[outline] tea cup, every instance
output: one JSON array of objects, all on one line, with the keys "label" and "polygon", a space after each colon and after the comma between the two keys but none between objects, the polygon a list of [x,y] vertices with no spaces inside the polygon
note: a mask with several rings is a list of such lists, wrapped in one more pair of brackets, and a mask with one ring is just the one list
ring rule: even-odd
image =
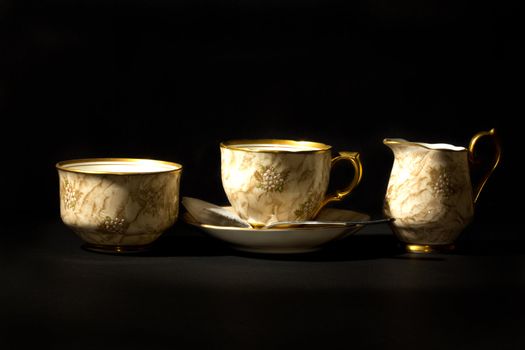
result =
[{"label": "tea cup", "polygon": [[[330,145],[317,142],[274,139],[249,139],[247,140],[231,140],[220,143],[221,159],[221,178],[224,191],[234,211],[243,219],[247,221],[254,227],[261,227],[271,222],[307,220],[315,218],[321,209],[331,202],[341,200],[349,195],[362,179],[362,166],[358,152],[339,152],[338,156],[332,158]],[[346,187],[331,194],[326,194],[333,165],[341,161],[349,161],[354,170],[353,176]]]}]

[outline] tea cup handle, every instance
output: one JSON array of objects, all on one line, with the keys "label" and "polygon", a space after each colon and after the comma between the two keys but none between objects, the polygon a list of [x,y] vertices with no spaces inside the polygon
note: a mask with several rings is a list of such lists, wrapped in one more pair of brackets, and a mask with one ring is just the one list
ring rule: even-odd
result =
[{"label": "tea cup handle", "polygon": [[338,161],[349,161],[352,165],[354,169],[354,175],[349,185],[341,190],[337,190],[334,194],[330,194],[326,196],[321,204],[313,216],[315,218],[324,207],[329,203],[335,201],[339,201],[349,195],[360,182],[362,178],[362,164],[360,158],[359,152],[354,152],[340,151],[339,156],[335,157],[331,160],[331,169]]},{"label": "tea cup handle", "polygon": [[475,204],[486,182],[493,172],[499,163],[501,156],[501,145],[498,137],[494,128],[489,131],[483,131],[479,132],[473,136],[469,144],[468,150],[469,162],[472,164],[480,162],[475,158],[475,150],[477,142],[483,137],[488,137],[492,138],[495,148],[495,153],[491,167],[487,171],[481,178],[479,182],[475,188],[473,194],[473,200]]}]

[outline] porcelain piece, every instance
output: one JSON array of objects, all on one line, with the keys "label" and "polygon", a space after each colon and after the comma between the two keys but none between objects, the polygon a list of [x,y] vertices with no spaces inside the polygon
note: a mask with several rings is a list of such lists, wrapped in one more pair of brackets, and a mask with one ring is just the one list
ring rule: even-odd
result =
[{"label": "porcelain piece", "polygon": [[[493,129],[487,132],[480,132],[473,137],[468,148],[444,144],[433,144],[409,141],[402,139],[385,139],[384,144],[394,152],[394,161],[385,197],[384,214],[395,219],[390,225],[399,239],[407,244],[407,250],[417,252],[426,252],[442,249],[449,249],[462,231],[472,219],[474,214],[474,205],[486,181],[499,162],[501,152],[499,142]],[[492,164],[478,185],[473,190],[470,177],[470,165],[474,160],[475,145],[481,137],[490,137],[494,142],[496,153]]]},{"label": "porcelain piece", "polygon": [[[321,227],[317,226],[313,227],[291,228],[260,229],[210,225],[198,223],[188,212],[183,215],[183,219],[188,223],[201,229],[213,237],[231,244],[233,248],[243,251],[256,253],[275,254],[287,254],[311,252],[320,249],[324,244],[350,235],[356,232],[364,226],[362,225],[357,225],[349,227],[337,227],[331,226]],[[369,215],[353,211],[333,208],[324,208],[317,217],[321,220],[332,221],[338,221],[369,220]],[[227,207],[228,210],[234,210],[230,207]]]},{"label": "porcelain piece", "polygon": [[[270,222],[281,221],[307,220],[314,218],[327,203],[344,199],[361,181],[362,169],[359,154],[355,152],[340,152],[340,155],[332,159],[331,146],[315,142],[268,139],[234,140],[221,143],[221,175],[223,188],[231,205],[239,216],[255,227],[260,227]],[[346,188],[331,195],[326,196],[332,165],[341,160],[349,161],[356,172]]]},{"label": "porcelain piece", "polygon": [[143,249],[156,240],[164,231],[175,223],[179,210],[179,189],[182,166],[175,163],[153,160],[121,158],[98,158],[64,161],[57,164],[60,186],[60,211],[63,222],[73,230],[86,244],[86,248],[100,251],[123,252]]},{"label": "porcelain piece", "polygon": [[201,223],[219,226],[225,226],[246,227],[250,228],[252,227],[249,223],[237,216],[236,213],[223,207],[195,198],[184,196],[181,201],[183,205],[195,220]]},{"label": "porcelain piece", "polygon": [[[218,226],[223,226],[253,228],[250,224],[242,219],[230,208],[221,207],[211,203],[195,198],[184,196],[181,201],[184,206],[193,218],[199,223]],[[257,227],[257,229],[284,228],[311,226],[325,227],[328,226],[342,226],[369,225],[387,223],[393,220],[390,218],[382,218],[384,219],[340,221],[338,220],[322,221],[319,219],[315,220],[297,221],[284,221],[272,222],[262,227]]]}]

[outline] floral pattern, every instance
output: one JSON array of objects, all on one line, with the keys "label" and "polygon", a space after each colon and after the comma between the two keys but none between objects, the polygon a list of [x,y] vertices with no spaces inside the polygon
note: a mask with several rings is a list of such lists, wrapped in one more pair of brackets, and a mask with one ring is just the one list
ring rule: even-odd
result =
[{"label": "floral pattern", "polygon": [[449,174],[454,173],[447,170],[449,169],[444,169],[440,170],[436,169],[432,169],[430,173],[430,177],[433,181],[431,187],[433,192],[435,196],[441,196],[445,198],[449,198],[459,191],[457,181],[454,180],[456,179]]},{"label": "floral pattern", "polygon": [[321,196],[313,193],[309,193],[307,200],[300,204],[299,208],[294,211],[294,213],[296,217],[296,219],[300,220],[308,218],[314,213],[317,208],[318,204],[318,199]]},{"label": "floral pattern", "polygon": [[82,193],[80,191],[76,190],[74,186],[66,179],[63,183],[62,188],[62,192],[63,202],[66,208],[70,210],[74,210],[77,204],[77,202]]},{"label": "floral pattern", "polygon": [[274,166],[260,166],[259,170],[255,171],[254,176],[257,182],[256,187],[260,189],[265,192],[283,192],[284,188],[289,173],[288,171],[278,172]]},{"label": "floral pattern", "polygon": [[129,225],[127,223],[125,219],[116,217],[117,218],[112,218],[109,216],[105,216],[105,217],[99,226],[99,230],[109,233],[124,233]]},{"label": "floral pattern", "polygon": [[146,188],[142,188],[138,191],[138,195],[136,196],[136,200],[142,208],[143,213],[147,214],[152,215],[156,214],[160,209],[160,207],[163,202],[162,200],[163,196],[162,192]]}]

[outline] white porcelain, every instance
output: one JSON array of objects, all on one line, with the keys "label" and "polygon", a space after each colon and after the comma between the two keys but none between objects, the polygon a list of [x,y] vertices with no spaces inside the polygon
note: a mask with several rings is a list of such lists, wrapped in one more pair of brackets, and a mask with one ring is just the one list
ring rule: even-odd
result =
[{"label": "white porcelain", "polygon": [[157,239],[164,231],[175,223],[179,210],[179,190],[182,165],[175,163],[143,159],[115,158],[98,158],[66,161],[57,164],[60,186],[60,208],[62,221],[86,242],[86,247],[95,250],[103,251],[122,252],[143,249]]},{"label": "white porcelain", "polygon": [[181,198],[181,203],[195,220],[203,224],[208,224],[218,226],[231,226],[253,228],[249,223],[242,219],[233,211],[206,201],[199,199],[185,196]]},{"label": "white porcelain", "polygon": [[[474,204],[486,181],[499,162],[500,154],[500,147],[493,130],[486,132],[480,132],[472,138],[469,148],[455,146],[447,144],[433,144],[418,142],[412,142],[402,139],[385,139],[384,144],[394,152],[394,161],[385,197],[384,208],[385,215],[395,219],[391,224],[392,228],[399,239],[408,244],[407,249],[415,251],[431,251],[430,247],[447,246],[451,245],[472,219],[474,214]],[[474,150],[477,140],[485,136],[489,136],[495,141],[496,151],[493,164],[477,186],[473,189],[470,177],[470,168],[471,162],[474,158]]]},{"label": "white porcelain", "polygon": [[[332,227],[334,226],[320,227],[285,228],[267,229],[261,229],[211,225],[198,223],[187,211],[182,217],[186,222],[203,230],[213,237],[231,244],[234,249],[248,252],[274,254],[281,254],[302,253],[314,251],[320,249],[324,244],[350,235],[356,232],[364,226],[362,225],[357,225],[350,227]],[[369,215],[349,210],[330,208],[324,208],[317,217],[321,220],[331,221],[369,220]],[[225,208],[233,210],[230,206]]]},{"label": "white porcelain", "polygon": [[[362,168],[358,152],[340,152],[339,156],[331,158],[331,146],[315,142],[268,139],[256,140],[233,140],[221,143],[221,177],[223,187],[229,201],[237,215],[255,227],[260,227],[270,222],[279,221],[307,220],[314,218],[327,203],[344,199],[361,181]],[[332,165],[341,160],[350,161],[356,172],[347,187],[333,195],[326,195],[329,182]]]}]

